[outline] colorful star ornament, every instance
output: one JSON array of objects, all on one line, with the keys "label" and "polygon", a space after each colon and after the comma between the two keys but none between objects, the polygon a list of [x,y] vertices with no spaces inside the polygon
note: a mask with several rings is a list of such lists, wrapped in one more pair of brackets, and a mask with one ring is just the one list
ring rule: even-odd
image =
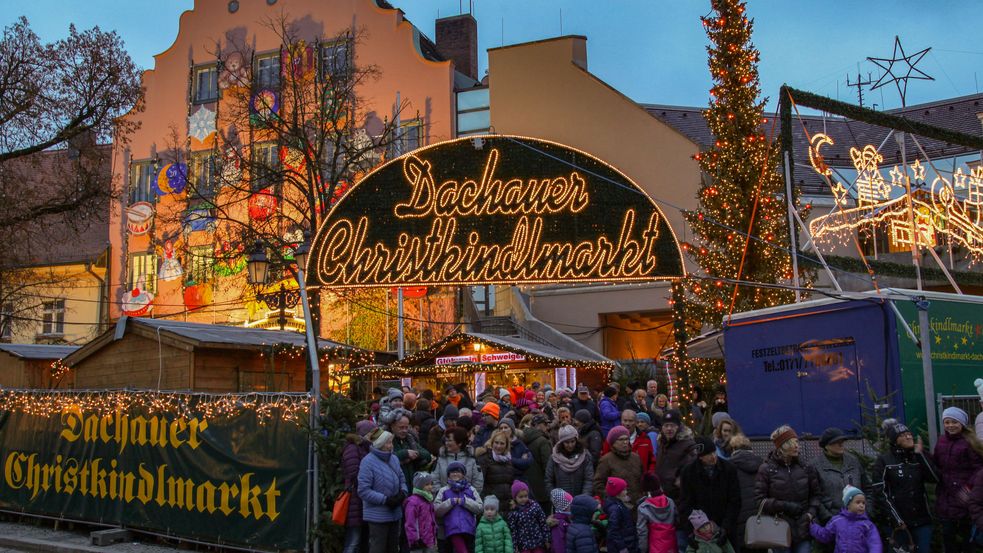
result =
[{"label": "colorful star ornament", "polygon": [[[935,79],[914,66],[929,52],[931,48],[927,48],[910,55],[906,55],[901,45],[899,37],[896,36],[892,58],[879,58],[867,57],[869,61],[882,68],[885,72],[871,88],[873,90],[893,82],[898,90],[901,100],[902,106],[906,105],[905,100],[908,81],[912,79],[921,80],[933,80]],[[901,71],[906,71],[902,76]],[[896,70],[895,64],[899,66]]]},{"label": "colorful star ornament", "polygon": [[188,118],[188,127],[193,149],[208,148],[212,146],[211,142],[213,141],[216,130],[216,112],[203,104]]},{"label": "colorful star ornament", "polygon": [[155,193],[160,196],[164,196],[170,194],[179,194],[183,192],[187,184],[188,169],[186,164],[180,163],[169,163],[162,166],[158,171],[156,177],[153,182],[153,188]]}]

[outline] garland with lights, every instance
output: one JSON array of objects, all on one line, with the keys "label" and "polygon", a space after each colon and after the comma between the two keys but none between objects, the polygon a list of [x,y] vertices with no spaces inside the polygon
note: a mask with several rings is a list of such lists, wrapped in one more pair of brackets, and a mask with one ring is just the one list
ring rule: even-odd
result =
[{"label": "garland with lights", "polygon": [[74,391],[32,390],[6,390],[0,390],[0,413],[22,413],[39,417],[60,416],[67,409],[71,408],[101,416],[138,409],[152,414],[166,414],[185,418],[200,417],[207,420],[225,418],[246,411],[254,411],[260,423],[281,420],[300,424],[307,420],[311,398],[307,394],[289,393],[254,393],[218,394],[137,390],[96,390]]},{"label": "garland with lights", "polygon": [[50,372],[53,382],[57,383],[61,381],[63,377],[69,373],[72,368],[61,362],[63,361],[59,359],[54,361],[50,365]]},{"label": "garland with lights", "polygon": [[433,376],[468,373],[485,372],[496,372],[503,371],[515,367],[503,364],[463,363],[458,364],[436,365],[399,366],[393,365],[371,365],[343,370],[341,374],[346,374],[352,377],[370,375],[383,379],[392,379],[419,376]]},{"label": "garland with lights", "polygon": [[[792,278],[791,258],[787,255],[788,235],[784,199],[776,198],[784,192],[784,181],[778,170],[780,147],[762,133],[764,101],[760,99],[760,86],[757,68],[759,53],[751,43],[752,21],[747,17],[745,2],[736,0],[712,0],[714,15],[701,18],[709,40],[709,69],[714,82],[709,107],[703,114],[716,141],[711,148],[694,156],[699,163],[704,178],[698,191],[699,209],[683,213],[698,240],[682,245],[707,276],[765,283],[785,282]],[[687,281],[687,317],[718,327],[726,314],[788,303],[795,298],[791,291],[779,288],[725,286],[722,280],[695,279]],[[747,240],[743,232],[759,237],[768,244]],[[807,272],[804,279],[807,284],[812,281]]]},{"label": "garland with lights", "polygon": [[[354,367],[372,364],[375,360],[375,354],[369,351],[343,346],[328,346],[318,348],[319,361],[325,363],[335,361],[344,362]],[[293,359],[303,359],[306,355],[306,346],[286,343],[277,343],[272,346],[270,354],[274,356],[284,356]],[[266,355],[261,352],[261,356]]]}]

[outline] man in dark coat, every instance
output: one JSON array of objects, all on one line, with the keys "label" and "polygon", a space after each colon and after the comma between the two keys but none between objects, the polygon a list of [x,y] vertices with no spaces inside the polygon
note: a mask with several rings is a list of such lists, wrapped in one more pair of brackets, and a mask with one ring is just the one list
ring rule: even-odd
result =
[{"label": "man in dark coat", "polygon": [[693,511],[698,509],[704,512],[709,519],[724,529],[726,536],[737,536],[737,522],[741,506],[741,492],[737,471],[730,463],[717,457],[715,444],[709,437],[697,437],[695,448],[697,458],[682,469],[680,475],[681,486],[678,507],[680,515],[680,523],[684,529],[690,530],[688,518]]},{"label": "man in dark coat", "polygon": [[591,399],[589,390],[586,385],[580,384],[577,389],[577,394],[571,403],[571,411],[575,414],[580,410],[584,410],[588,411],[595,422],[600,422],[600,414],[594,401]]},{"label": "man in dark coat", "polygon": [[691,430],[682,424],[681,415],[678,410],[672,409],[666,412],[663,418],[661,431],[656,449],[656,473],[661,480],[663,489],[666,495],[675,500],[679,500],[679,491],[676,483],[679,470],[692,460],[694,442]]}]

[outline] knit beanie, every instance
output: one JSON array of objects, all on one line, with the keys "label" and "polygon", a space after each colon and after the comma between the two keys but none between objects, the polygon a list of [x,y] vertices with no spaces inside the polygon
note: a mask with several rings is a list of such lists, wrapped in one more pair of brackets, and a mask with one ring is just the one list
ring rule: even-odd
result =
[{"label": "knit beanie", "polygon": [[449,420],[453,420],[457,419],[460,415],[458,408],[452,404],[448,403],[444,409],[443,416],[445,421]]},{"label": "knit beanie", "polygon": [[393,439],[393,434],[380,428],[377,428],[368,435],[368,438],[376,449],[380,449],[387,443]]},{"label": "knit beanie", "polygon": [[472,410],[468,408],[464,407],[458,409],[458,417],[471,417],[473,414]]},{"label": "knit beanie", "polygon": [[391,400],[396,399],[403,399],[403,392],[397,388],[389,388],[387,392],[387,399]]},{"label": "knit beanie", "polygon": [[663,495],[664,492],[661,485],[661,481],[655,473],[647,472],[643,474],[642,484],[643,491],[653,496]]},{"label": "knit beanie", "polygon": [[585,409],[580,409],[574,414],[574,418],[579,421],[583,424],[589,423],[593,421],[593,417],[589,411]]},{"label": "knit beanie", "polygon": [[481,413],[488,415],[492,417],[496,420],[500,418],[500,409],[498,405],[492,402],[487,402],[481,409]]},{"label": "knit beanie", "polygon": [[722,411],[714,413],[711,418],[713,428],[717,428],[721,422],[726,420],[728,421],[732,420],[729,413]]},{"label": "knit beanie", "polygon": [[895,446],[899,437],[903,434],[910,432],[910,429],[902,423],[893,420],[892,424],[885,426],[885,434],[890,446]]},{"label": "knit beanie", "polygon": [[499,501],[495,495],[491,494],[484,498],[483,503],[483,508],[487,509],[488,508],[493,507],[497,513],[500,505]]},{"label": "knit beanie", "polygon": [[638,413],[637,414],[637,420],[640,422],[644,422],[649,425],[653,424],[651,418],[648,413],[644,412],[640,412]]},{"label": "knit beanie", "polygon": [[466,468],[464,464],[458,461],[454,461],[449,464],[447,468],[447,476],[455,472],[461,473],[461,474],[466,476],[467,472]]},{"label": "knit beanie", "polygon": [[576,428],[572,425],[568,424],[560,427],[558,431],[558,443],[562,443],[568,440],[578,438],[578,432]]},{"label": "knit beanie", "polygon": [[680,411],[673,409],[669,409],[664,413],[662,420],[662,425],[669,424],[675,424],[678,426],[682,426],[682,417]]},{"label": "knit beanie", "polygon": [[378,427],[372,420],[361,420],[356,423],[355,428],[356,433],[361,437],[364,438],[370,433]]},{"label": "knit beanie", "polygon": [[605,489],[605,496],[614,498],[621,494],[627,487],[627,482],[621,478],[613,477],[608,477]]},{"label": "knit beanie", "polygon": [[413,481],[413,488],[418,489],[423,489],[427,485],[433,483],[433,478],[432,474],[428,472],[421,471],[414,474]]},{"label": "knit beanie", "polygon": [[630,436],[630,433],[626,427],[619,425],[614,427],[608,432],[606,440],[609,445],[613,446],[616,441],[620,438]]},{"label": "knit beanie", "polygon": [[953,406],[945,409],[942,414],[942,420],[948,419],[952,419],[962,424],[963,427],[969,427],[969,416],[965,411],[957,407]]},{"label": "knit beanie", "polygon": [[706,514],[702,510],[696,509],[689,516],[689,521],[694,529],[694,530],[698,530],[711,521]]},{"label": "knit beanie", "polygon": [[693,448],[697,456],[700,457],[714,453],[716,453],[716,445],[711,438],[704,436],[698,436],[694,438],[695,444]]},{"label": "knit beanie", "polygon": [[773,443],[776,449],[780,449],[786,442],[794,438],[798,437],[794,429],[788,428],[787,430],[778,435],[773,439]]},{"label": "knit beanie", "polygon": [[510,427],[513,435],[515,435],[516,427],[515,423],[512,419],[508,417],[503,417],[499,422],[498,426],[506,425]]},{"label": "knit beanie", "polygon": [[509,391],[503,388],[499,390],[499,398],[502,399],[511,398]]},{"label": "knit beanie", "polygon": [[848,507],[851,501],[858,495],[864,495],[863,491],[853,486],[849,486],[844,487],[842,499],[844,507]]},{"label": "knit beanie", "polygon": [[570,505],[574,497],[561,488],[553,488],[550,493],[550,498],[555,512],[568,513],[570,512]]},{"label": "knit beanie", "polygon": [[517,497],[520,492],[524,491],[528,492],[529,488],[527,484],[519,480],[515,480],[511,487],[511,494],[513,499]]}]

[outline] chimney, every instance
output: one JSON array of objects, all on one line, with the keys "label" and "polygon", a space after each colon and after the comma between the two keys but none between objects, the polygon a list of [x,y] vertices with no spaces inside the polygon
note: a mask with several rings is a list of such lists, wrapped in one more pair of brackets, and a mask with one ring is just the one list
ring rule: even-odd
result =
[{"label": "chimney", "polygon": [[455,16],[438,19],[435,24],[436,46],[441,55],[448,59],[453,61],[457,71],[474,79],[478,80],[477,47],[477,22],[471,14],[462,14]]}]

